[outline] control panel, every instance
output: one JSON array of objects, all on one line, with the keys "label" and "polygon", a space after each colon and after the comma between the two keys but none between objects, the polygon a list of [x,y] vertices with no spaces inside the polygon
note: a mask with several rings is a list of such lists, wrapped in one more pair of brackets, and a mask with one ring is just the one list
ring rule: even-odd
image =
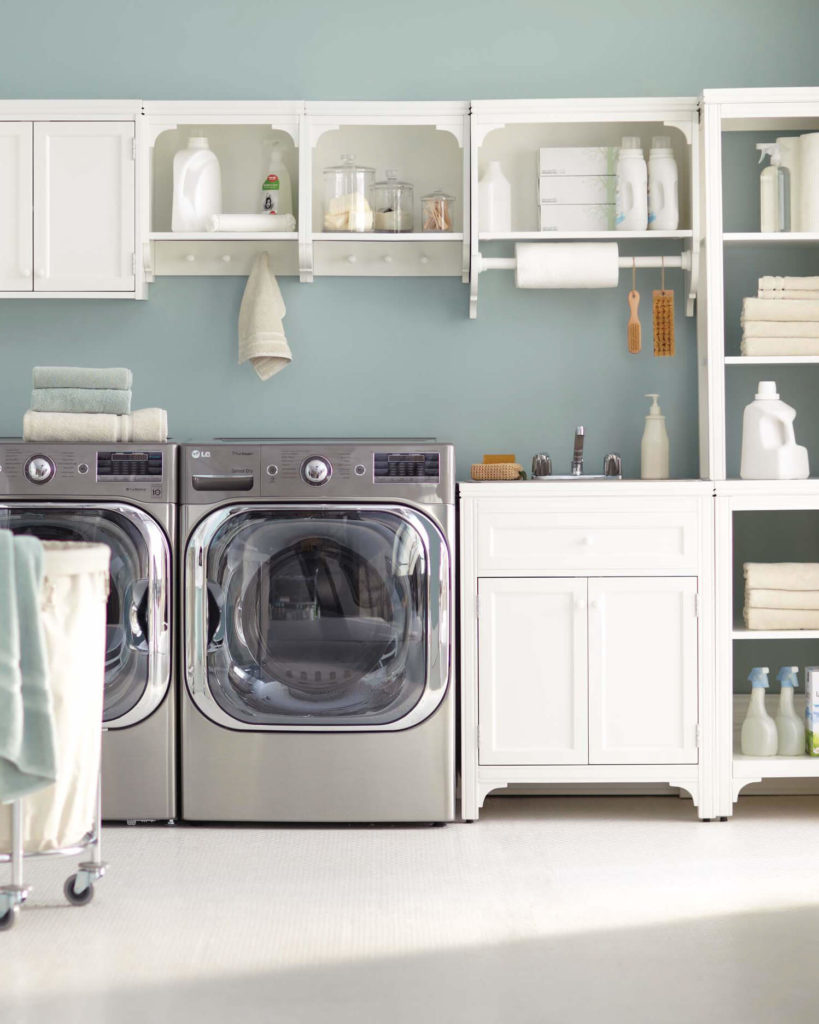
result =
[{"label": "control panel", "polygon": [[129,481],[147,478],[161,478],[163,471],[163,456],[161,452],[113,451],[99,451],[97,455],[96,464],[97,479],[104,479],[120,481]]}]

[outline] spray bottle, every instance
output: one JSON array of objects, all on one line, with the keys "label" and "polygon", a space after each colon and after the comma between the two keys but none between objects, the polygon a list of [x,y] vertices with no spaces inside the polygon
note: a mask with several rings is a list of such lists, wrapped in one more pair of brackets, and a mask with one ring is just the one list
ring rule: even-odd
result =
[{"label": "spray bottle", "polygon": [[641,443],[641,478],[646,479],[667,479],[669,475],[669,440],[664,416],[658,402],[659,394],[648,394],[644,397],[652,398],[652,403],[649,412],[645,419],[645,425]]},{"label": "spray bottle", "polygon": [[777,753],[782,756],[797,756],[803,754],[805,749],[805,725],[794,709],[793,695],[798,683],[798,667],[781,667],[777,675],[777,679],[781,684],[779,705],[775,721],[778,737],[778,746]]},{"label": "spray bottle", "polygon": [[787,167],[782,166],[782,148],[776,143],[758,143],[755,148],[760,151],[760,164],[766,155],[770,158],[770,165],[762,170],[760,177],[760,232],[770,232],[791,231],[790,218],[790,174]]},{"label": "spray bottle", "polygon": [[751,695],[741,732],[741,754],[753,756],[772,756],[777,753],[778,745],[777,725],[765,709],[765,691],[769,685],[768,679],[769,667],[754,667],[748,678],[752,685]]}]

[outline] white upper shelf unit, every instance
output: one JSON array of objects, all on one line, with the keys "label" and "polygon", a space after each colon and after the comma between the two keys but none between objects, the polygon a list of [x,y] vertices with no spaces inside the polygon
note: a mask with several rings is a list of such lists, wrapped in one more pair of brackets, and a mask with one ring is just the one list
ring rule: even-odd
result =
[{"label": "white upper shelf unit", "polygon": [[[699,222],[699,151],[697,98],[573,99],[478,101],[472,102],[471,135],[471,246],[470,317],[476,317],[480,269],[493,266],[481,258],[481,243],[511,243],[527,240],[616,241],[630,244],[630,255],[638,256],[643,242],[670,241],[669,254],[691,268],[685,271],[686,310],[692,316],[697,285]],[[605,231],[583,232],[555,232],[539,230],[537,187],[537,150],[547,146],[619,146],[624,135],[639,136],[646,151],[653,135],[670,135],[679,173],[680,224],[678,230],[634,232]],[[491,161],[498,161],[512,188],[512,230],[500,233],[482,228],[477,199],[479,178]]]}]

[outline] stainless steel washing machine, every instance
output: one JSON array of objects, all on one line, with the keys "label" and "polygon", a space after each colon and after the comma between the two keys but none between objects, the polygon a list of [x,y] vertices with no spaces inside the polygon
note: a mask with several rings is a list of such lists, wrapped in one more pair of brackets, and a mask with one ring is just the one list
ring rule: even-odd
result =
[{"label": "stainless steel washing machine", "polygon": [[108,820],[171,820],[177,817],[176,732],[176,699],[174,691],[174,551],[176,532],[176,444],[88,444],[0,441],[0,527],[50,540],[103,542],[111,549],[110,590],[107,608],[105,685],[102,748],[102,814]]},{"label": "stainless steel washing machine", "polygon": [[453,646],[454,451],[450,445],[408,440],[270,441],[227,440],[180,447],[180,540],[183,546],[183,686],[181,696],[182,818],[197,821],[336,822],[441,822],[453,820],[455,796],[455,696]]}]

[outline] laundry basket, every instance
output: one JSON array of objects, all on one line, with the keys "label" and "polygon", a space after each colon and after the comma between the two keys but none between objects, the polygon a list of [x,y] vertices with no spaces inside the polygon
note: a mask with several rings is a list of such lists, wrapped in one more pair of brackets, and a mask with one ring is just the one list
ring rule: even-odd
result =
[{"label": "laundry basket", "polygon": [[[57,756],[57,782],[22,799],[23,850],[26,854],[65,850],[87,845],[98,831],[98,795],[104,686],[106,605],[108,591],[110,548],[103,544],[64,542],[44,542],[44,575],[42,595],[42,621],[53,707]],[[0,805],[0,852],[11,851],[12,805]]]}]

